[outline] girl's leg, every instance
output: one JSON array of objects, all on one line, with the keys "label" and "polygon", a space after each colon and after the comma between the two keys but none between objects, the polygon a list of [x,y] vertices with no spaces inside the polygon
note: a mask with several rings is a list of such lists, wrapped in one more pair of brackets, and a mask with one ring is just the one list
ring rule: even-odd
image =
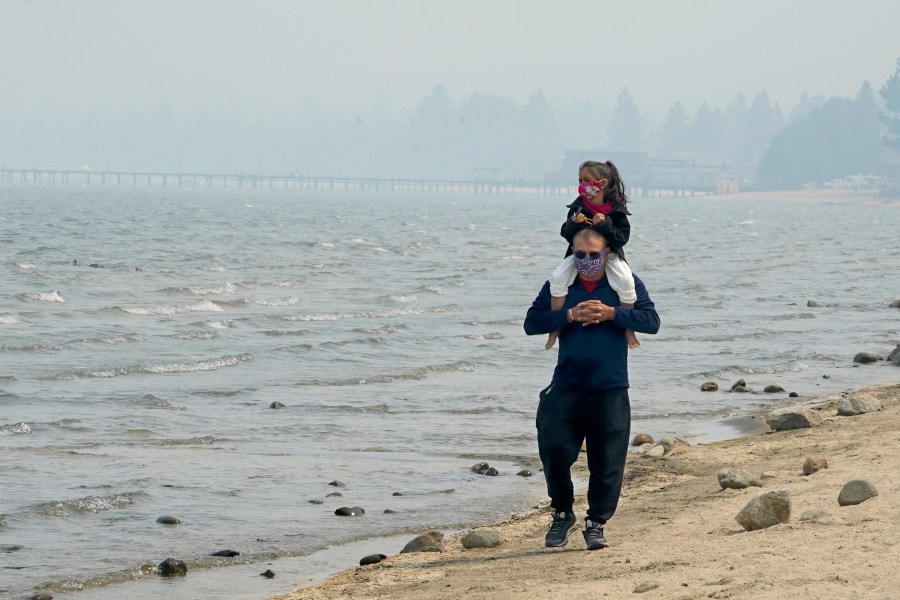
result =
[{"label": "girl's leg", "polygon": [[[565,258],[555,270],[549,279],[551,296],[551,310],[562,310],[565,306],[569,286],[574,282],[577,272],[574,265],[574,256],[570,256]],[[551,349],[555,344],[560,332],[555,330],[549,334],[547,342],[545,344],[545,349]]]},{"label": "girl's leg", "polygon": [[[610,285],[619,296],[620,304],[625,307],[632,308],[637,298],[635,288],[634,280],[632,272],[627,262],[614,253],[610,253],[606,263],[605,270]],[[629,349],[634,349],[639,348],[640,344],[633,330],[626,329],[625,334]]]}]

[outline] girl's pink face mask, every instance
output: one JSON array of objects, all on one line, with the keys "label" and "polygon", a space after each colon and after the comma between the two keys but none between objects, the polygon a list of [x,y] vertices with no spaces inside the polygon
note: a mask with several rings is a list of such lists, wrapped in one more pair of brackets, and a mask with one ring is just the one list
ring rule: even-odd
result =
[{"label": "girl's pink face mask", "polygon": [[603,188],[600,181],[596,180],[580,183],[578,189],[579,194],[584,198],[588,200],[592,200],[602,192]]}]

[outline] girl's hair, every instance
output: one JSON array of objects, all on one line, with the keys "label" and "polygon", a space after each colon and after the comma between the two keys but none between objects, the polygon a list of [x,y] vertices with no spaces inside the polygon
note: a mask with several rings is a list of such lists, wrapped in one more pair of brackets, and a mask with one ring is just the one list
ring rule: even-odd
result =
[{"label": "girl's hair", "polygon": [[604,202],[610,202],[616,206],[625,206],[628,201],[625,185],[615,165],[610,161],[603,162],[593,161],[586,161],[579,166],[579,174],[583,170],[587,169],[596,180],[607,179],[609,184],[604,188]]}]

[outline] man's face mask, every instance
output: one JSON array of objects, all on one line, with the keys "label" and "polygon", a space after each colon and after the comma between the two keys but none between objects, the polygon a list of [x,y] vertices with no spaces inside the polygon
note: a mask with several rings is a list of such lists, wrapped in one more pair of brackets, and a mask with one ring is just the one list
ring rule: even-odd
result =
[{"label": "man's face mask", "polygon": [[582,251],[574,251],[574,263],[576,268],[580,275],[587,277],[595,276],[603,270],[603,260],[609,249],[605,249],[599,252],[594,252],[586,253]]}]

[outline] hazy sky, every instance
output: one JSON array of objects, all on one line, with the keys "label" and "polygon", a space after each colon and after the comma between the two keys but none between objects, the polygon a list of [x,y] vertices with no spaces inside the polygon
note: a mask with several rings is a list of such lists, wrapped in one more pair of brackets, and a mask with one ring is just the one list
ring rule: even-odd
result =
[{"label": "hazy sky", "polygon": [[691,111],[702,99],[722,108],[741,91],[749,96],[763,89],[788,111],[802,93],[852,96],[865,79],[880,87],[900,56],[900,1],[896,0],[632,0],[626,1],[508,0],[0,0],[0,112],[80,110],[96,102],[111,107],[152,102],[164,95],[177,106],[227,102],[239,97],[249,108],[298,105],[307,97],[342,110],[366,110],[381,96],[396,110],[410,109],[439,82],[458,100],[475,91],[509,96],[522,103],[538,86],[558,100],[598,99],[610,105],[624,85],[632,91],[640,107],[661,117],[674,100],[682,100]]}]

